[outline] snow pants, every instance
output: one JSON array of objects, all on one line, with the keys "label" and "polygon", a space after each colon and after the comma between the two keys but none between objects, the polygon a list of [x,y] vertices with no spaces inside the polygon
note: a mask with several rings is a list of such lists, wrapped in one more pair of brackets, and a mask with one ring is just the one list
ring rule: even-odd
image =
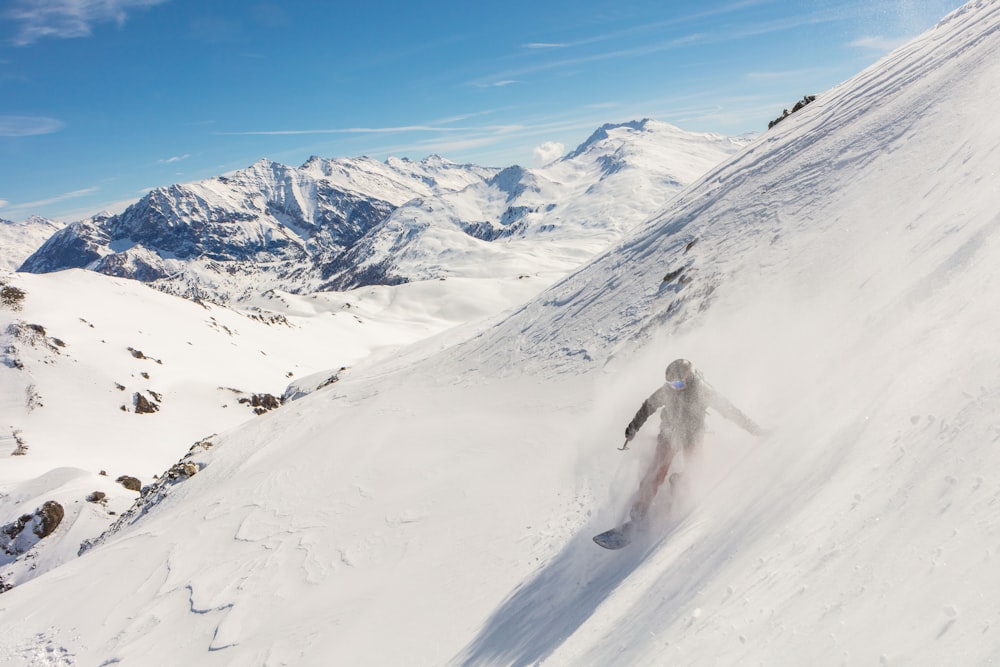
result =
[{"label": "snow pants", "polygon": [[[640,482],[639,488],[630,510],[629,517],[631,521],[644,521],[660,487],[669,476],[671,464],[680,448],[674,445],[673,439],[661,435],[658,439],[653,461]],[[683,447],[686,451],[693,449],[701,440],[696,436],[691,444],[684,443]]]}]

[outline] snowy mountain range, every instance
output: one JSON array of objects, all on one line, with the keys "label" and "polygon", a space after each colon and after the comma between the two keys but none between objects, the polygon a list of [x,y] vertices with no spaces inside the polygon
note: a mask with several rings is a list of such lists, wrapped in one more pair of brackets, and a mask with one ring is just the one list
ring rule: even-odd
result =
[{"label": "snowy mountain range", "polygon": [[[422,280],[339,293],[273,294],[268,313],[199,304],[97,273],[6,274],[4,389],[18,381],[19,395],[3,394],[29,452],[0,466],[3,548],[22,552],[6,570],[18,585],[0,596],[0,660],[6,664],[331,665],[990,664],[1000,660],[996,604],[1000,487],[1000,349],[996,344],[1000,226],[993,180],[1000,133],[987,92],[1000,84],[1000,1],[973,0],[922,36],[829,92],[708,173],[585,265],[541,292],[515,276]],[[711,412],[701,455],[678,459],[687,490],[677,506],[659,505],[651,533],[619,553],[598,549],[590,537],[620,521],[655,445],[655,427],[644,428],[625,452],[615,450],[636,407],[661,383],[666,362],[691,358],[718,390],[767,428],[764,438],[749,437]],[[183,434],[182,403],[219,414],[264,406],[229,404],[210,378],[225,367],[235,398],[251,398],[292,381],[285,404],[213,434]],[[92,393],[120,418],[56,435],[61,411],[74,409],[71,388],[93,377]],[[149,419],[186,441],[151,453],[117,433]],[[138,497],[114,479],[159,469]],[[162,397],[157,412],[140,415],[122,396]],[[53,498],[65,516],[53,526]]]},{"label": "snowy mountain range", "polygon": [[51,238],[19,267],[22,272],[42,273],[77,267],[147,282],[167,292],[224,302],[244,300],[272,288],[296,293],[451,277],[564,273],[601,250],[665,204],[681,188],[745,145],[747,140],[684,132],[668,124],[650,120],[604,126],[572,153],[540,169],[511,167],[504,170],[452,163],[436,155],[418,162],[392,158],[383,163],[367,158],[325,160],[314,156],[298,169],[264,160],[228,176],[155,190],[117,216],[99,216],[73,224]]}]

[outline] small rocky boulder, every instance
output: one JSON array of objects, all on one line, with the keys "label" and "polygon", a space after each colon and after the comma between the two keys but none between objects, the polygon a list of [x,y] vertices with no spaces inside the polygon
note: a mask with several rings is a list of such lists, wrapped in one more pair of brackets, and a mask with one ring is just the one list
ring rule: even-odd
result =
[{"label": "small rocky boulder", "polygon": [[157,412],[159,408],[158,404],[146,398],[143,394],[136,392],[134,395],[134,410],[136,414],[151,414]]},{"label": "small rocky boulder", "polygon": [[52,534],[60,524],[65,515],[64,508],[57,501],[47,501],[32,514],[26,514],[12,522],[0,527],[0,550],[9,555],[17,556],[25,553],[40,540]]},{"label": "small rocky boulder", "polygon": [[132,476],[122,475],[116,479],[116,482],[120,484],[129,491],[141,492],[142,484],[139,479]]},{"label": "small rocky boulder", "polygon": [[281,400],[268,392],[263,394],[254,394],[248,398],[244,397],[239,399],[239,403],[250,405],[253,409],[256,415],[260,415],[277,408],[281,406]]}]

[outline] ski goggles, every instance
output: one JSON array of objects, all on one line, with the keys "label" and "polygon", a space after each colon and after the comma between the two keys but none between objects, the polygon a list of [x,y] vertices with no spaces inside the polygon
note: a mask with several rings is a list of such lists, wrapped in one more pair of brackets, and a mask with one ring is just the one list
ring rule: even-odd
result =
[{"label": "ski goggles", "polygon": [[673,380],[666,383],[671,387],[676,390],[680,390],[686,388],[686,382],[683,380]]}]

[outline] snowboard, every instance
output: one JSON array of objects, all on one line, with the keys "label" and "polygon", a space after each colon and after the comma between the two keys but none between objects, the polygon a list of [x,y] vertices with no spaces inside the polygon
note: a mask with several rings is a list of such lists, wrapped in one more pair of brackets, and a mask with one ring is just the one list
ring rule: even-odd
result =
[{"label": "snowboard", "polygon": [[605,549],[616,550],[626,547],[630,544],[635,533],[635,527],[632,521],[628,521],[620,526],[599,534],[593,537],[594,542]]}]

